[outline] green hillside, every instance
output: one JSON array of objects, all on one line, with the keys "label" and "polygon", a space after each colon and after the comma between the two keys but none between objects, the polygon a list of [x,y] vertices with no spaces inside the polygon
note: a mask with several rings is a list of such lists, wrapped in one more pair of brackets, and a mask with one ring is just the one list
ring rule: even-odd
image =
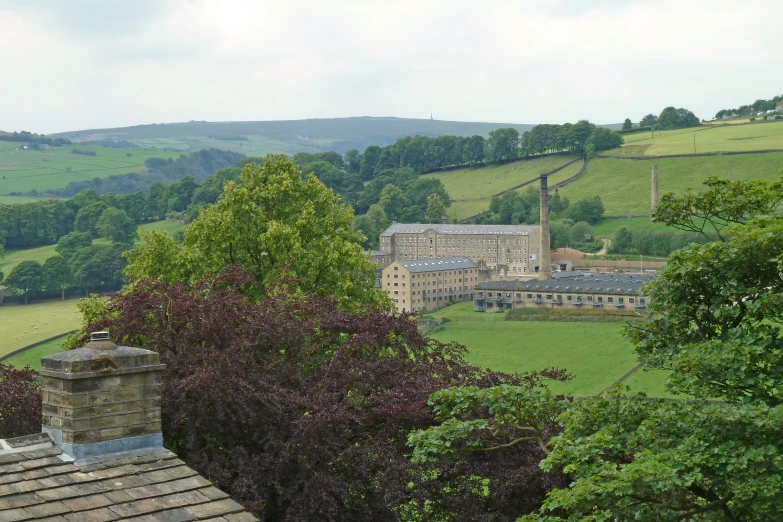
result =
[{"label": "green hillside", "polygon": [[512,187],[534,180],[544,173],[563,167],[563,169],[552,175],[550,183],[556,183],[576,174],[583,164],[574,155],[553,155],[494,166],[466,168],[430,174],[421,177],[437,178],[442,181],[453,201],[448,211],[450,216],[456,215],[457,219],[463,219],[488,209],[492,195],[505,191]]},{"label": "green hillside", "polygon": [[512,127],[522,132],[530,129],[534,125],[522,124],[442,121],[437,120],[382,117],[356,117],[347,118],[252,122],[195,122],[145,125],[107,129],[93,129],[69,132],[52,135],[82,142],[102,139],[127,140],[140,146],[181,151],[194,151],[207,148],[218,148],[256,156],[268,153],[286,153],[336,151],[343,153],[352,148],[363,149],[369,145],[388,145],[394,143],[399,137],[420,135],[427,136],[453,135],[462,136],[481,135],[486,137],[490,131],[503,127]]},{"label": "green hillside", "polygon": [[[65,187],[69,182],[97,178],[103,178],[113,175],[145,170],[144,162],[148,157],[175,158],[180,154],[160,150],[135,148],[127,149],[78,145],[69,145],[49,150],[36,150],[20,148],[23,144],[16,142],[0,141],[0,196],[18,192],[40,191]],[[79,151],[95,153],[96,156],[72,153],[74,149]],[[3,203],[15,202],[4,199]]]}]

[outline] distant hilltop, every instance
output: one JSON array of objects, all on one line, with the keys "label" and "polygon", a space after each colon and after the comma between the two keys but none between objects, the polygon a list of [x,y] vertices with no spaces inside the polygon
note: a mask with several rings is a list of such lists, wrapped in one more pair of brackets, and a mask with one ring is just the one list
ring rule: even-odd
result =
[{"label": "distant hilltop", "polygon": [[419,135],[433,137],[444,135],[468,136],[479,135],[486,137],[490,132],[499,128],[514,128],[521,133],[532,128],[533,124],[446,121],[434,119],[419,119],[388,117],[350,117],[335,118],[273,121],[223,122],[194,121],[178,123],[152,124],[105,129],[91,129],[59,133],[51,136],[66,138],[76,142],[88,142],[112,140],[121,141],[141,147],[187,152],[210,148],[230,150],[254,156],[270,153],[286,153],[336,151],[342,153],[355,148],[363,151],[369,145],[387,146],[402,137]]}]

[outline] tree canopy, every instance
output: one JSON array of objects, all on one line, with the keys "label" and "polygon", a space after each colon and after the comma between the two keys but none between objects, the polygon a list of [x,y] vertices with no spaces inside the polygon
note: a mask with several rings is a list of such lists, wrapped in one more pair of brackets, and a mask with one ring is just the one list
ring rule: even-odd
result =
[{"label": "tree canopy", "polygon": [[189,285],[208,274],[218,274],[231,265],[241,266],[254,275],[263,294],[284,267],[292,282],[299,290],[319,296],[333,295],[346,309],[360,309],[369,303],[382,304],[386,298],[374,288],[373,266],[360,247],[361,236],[351,229],[352,209],[339,202],[339,198],[314,176],[309,174],[305,180],[297,164],[283,156],[270,156],[264,158],[262,165],[251,163],[243,168],[239,184],[230,181],[225,184],[223,197],[214,205],[203,209],[196,220],[186,229],[184,242],[180,244],[159,233],[143,234],[143,243],[129,252],[128,275],[134,279],[149,278]]}]

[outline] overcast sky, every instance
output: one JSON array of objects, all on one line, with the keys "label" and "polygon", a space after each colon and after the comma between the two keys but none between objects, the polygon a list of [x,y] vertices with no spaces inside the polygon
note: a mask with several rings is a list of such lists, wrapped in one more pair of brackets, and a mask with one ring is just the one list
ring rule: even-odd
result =
[{"label": "overcast sky", "polygon": [[597,123],[615,123],[629,117],[635,121],[668,105],[692,109],[699,118],[709,118],[718,110],[783,93],[782,29],[783,1],[681,0],[432,1],[428,0],[361,1],[239,0],[0,0],[0,130],[28,130],[42,133],[158,122],[296,119],[372,115],[452,120],[527,123],[561,123],[585,118]]}]

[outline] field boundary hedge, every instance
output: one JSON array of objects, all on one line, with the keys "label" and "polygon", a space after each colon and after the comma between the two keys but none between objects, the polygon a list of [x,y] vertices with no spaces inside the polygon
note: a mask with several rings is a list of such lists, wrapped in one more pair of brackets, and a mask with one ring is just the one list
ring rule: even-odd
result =
[{"label": "field boundary hedge", "polygon": [[14,356],[18,355],[38,346],[43,344],[71,334],[79,330],[73,330],[39,341],[16,350],[5,355],[0,357],[0,363]]}]

